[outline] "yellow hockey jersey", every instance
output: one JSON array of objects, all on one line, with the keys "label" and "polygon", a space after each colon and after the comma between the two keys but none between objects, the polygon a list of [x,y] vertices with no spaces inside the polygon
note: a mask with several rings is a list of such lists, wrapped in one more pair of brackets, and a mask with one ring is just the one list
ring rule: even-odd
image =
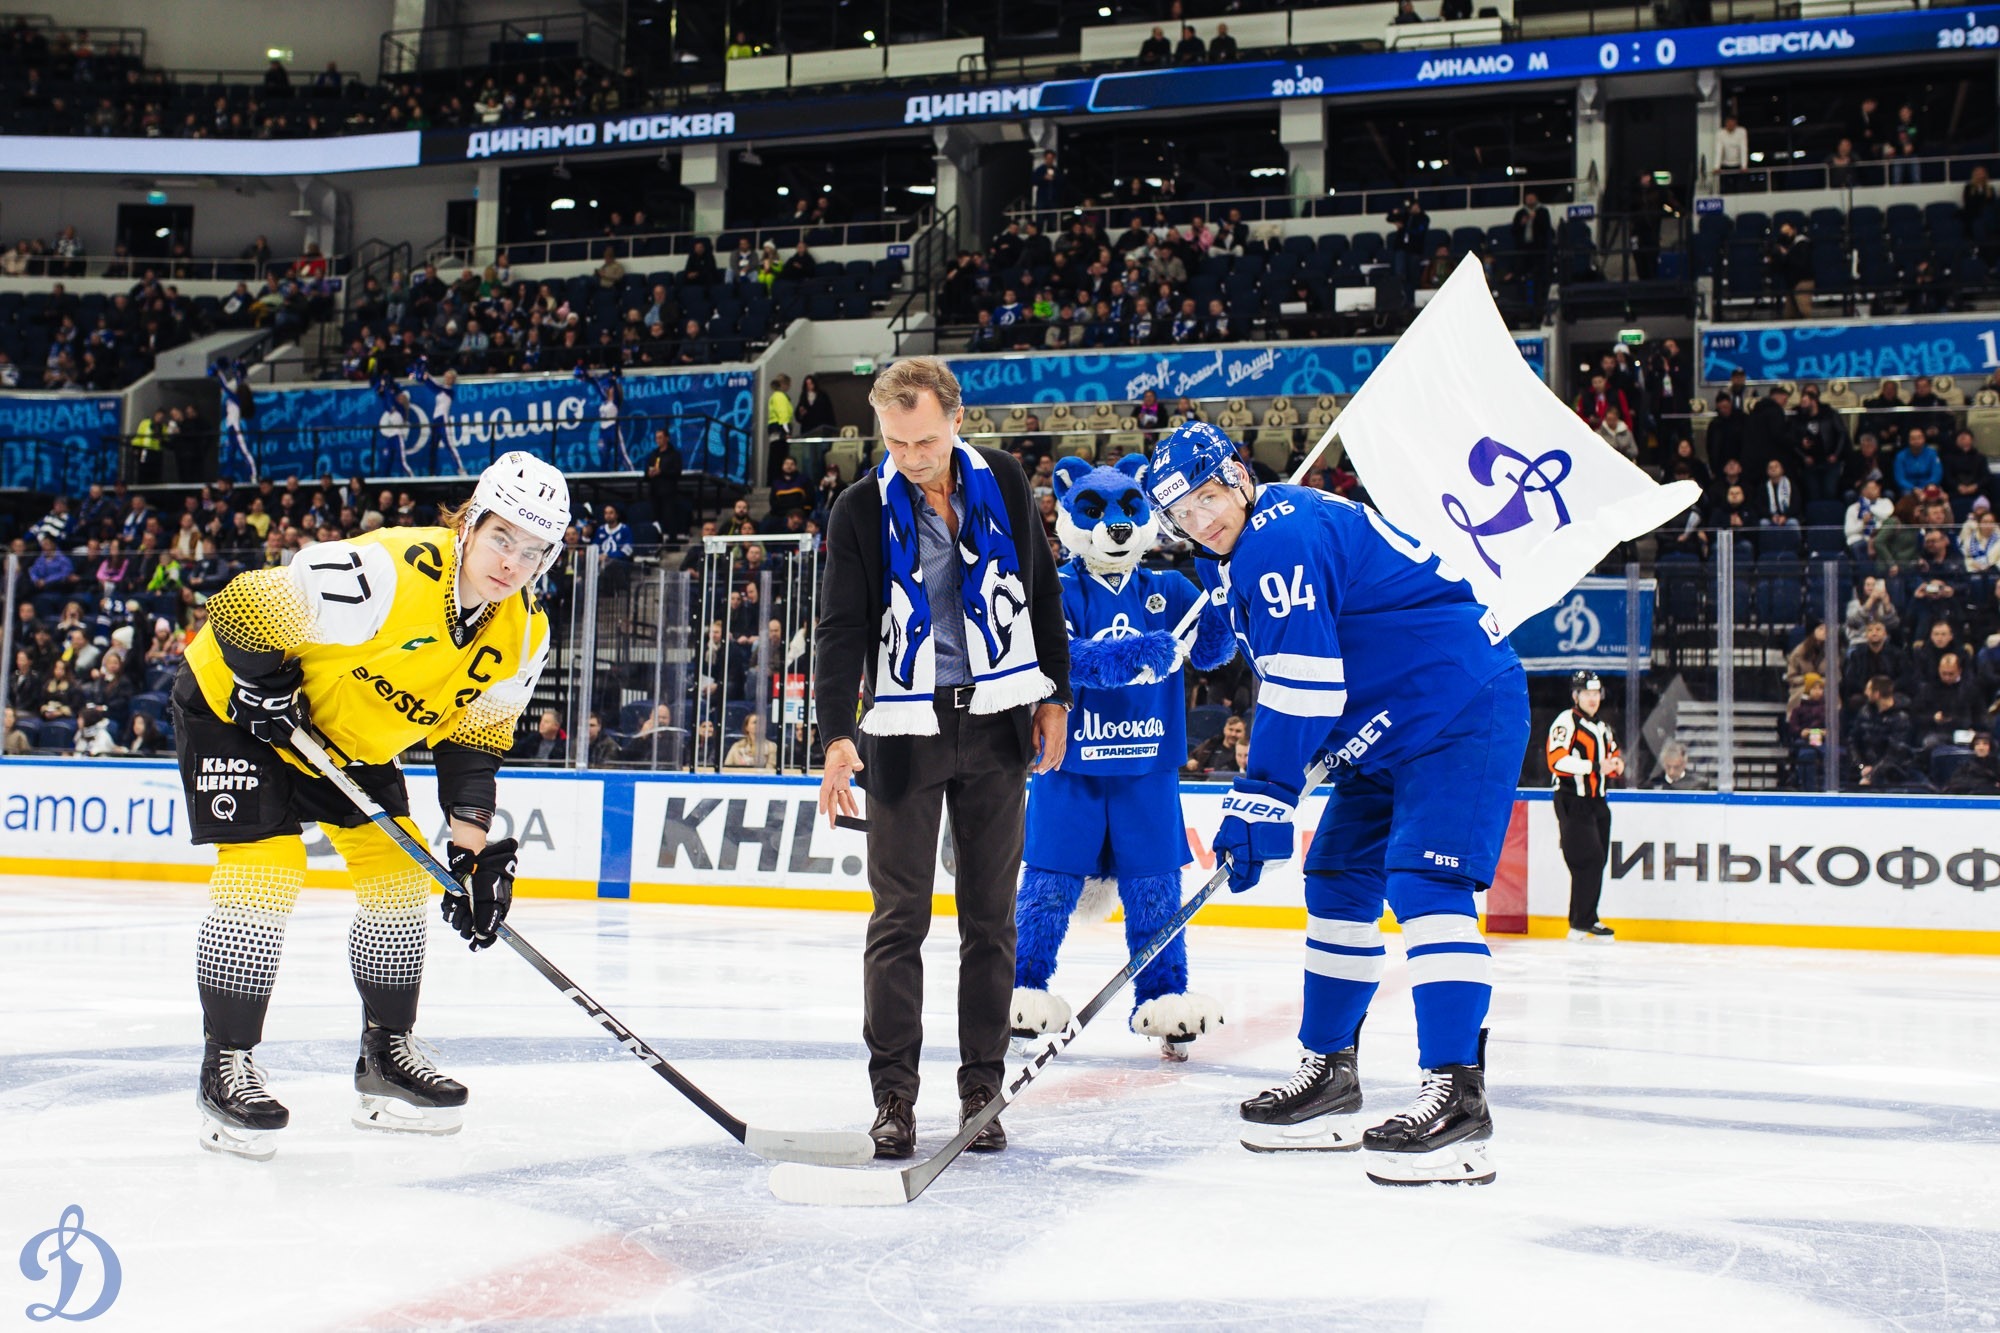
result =
[{"label": "yellow hockey jersey", "polygon": [[548,619],[526,591],[486,610],[462,644],[456,641],[455,533],[445,528],[384,528],[346,540],[317,544],[298,553],[290,565],[240,573],[208,602],[209,621],[189,645],[185,656],[208,705],[226,719],[234,679],[215,636],[249,651],[281,650],[301,663],[311,721],[346,758],[367,764],[384,764],[408,749],[448,740],[503,756],[512,748],[516,723],[530,701],[549,649]]}]

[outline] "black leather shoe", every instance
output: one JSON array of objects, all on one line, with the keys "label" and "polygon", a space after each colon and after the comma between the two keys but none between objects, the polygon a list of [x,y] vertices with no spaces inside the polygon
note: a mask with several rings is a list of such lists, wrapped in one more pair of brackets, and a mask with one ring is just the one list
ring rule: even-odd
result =
[{"label": "black leather shoe", "polygon": [[[997,1115],[980,1131],[968,1145],[968,1150],[974,1152],[996,1152],[1005,1150],[1008,1138]],[[962,1130],[966,1124],[980,1113],[993,1099],[994,1094],[986,1089],[976,1089],[962,1098],[960,1126]]]},{"label": "black leather shoe", "polygon": [[916,1136],[912,1103],[898,1094],[889,1093],[883,1096],[878,1103],[878,1113],[869,1133],[875,1145],[874,1156],[878,1159],[899,1159],[912,1157],[915,1149]]}]

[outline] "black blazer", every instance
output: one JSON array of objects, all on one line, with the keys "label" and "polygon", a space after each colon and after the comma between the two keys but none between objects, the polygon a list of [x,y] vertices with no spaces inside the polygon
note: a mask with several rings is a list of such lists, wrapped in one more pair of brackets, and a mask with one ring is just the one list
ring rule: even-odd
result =
[{"label": "black blazer", "polygon": [[[869,473],[841,492],[828,521],[825,564],[815,636],[816,658],[815,706],[821,738],[826,745],[843,738],[854,741],[865,767],[856,780],[864,789],[890,798],[901,793],[909,771],[910,736],[873,736],[857,731],[859,706],[873,694],[884,607],[880,490]],[[1056,686],[1050,700],[1067,706],[1071,701],[1066,625],[1056,567],[1023,469],[1010,454],[984,447],[977,448],[999,484],[1016,550],[1041,670]],[[1024,773],[1031,756],[1032,708],[1010,709],[1016,721]]]}]

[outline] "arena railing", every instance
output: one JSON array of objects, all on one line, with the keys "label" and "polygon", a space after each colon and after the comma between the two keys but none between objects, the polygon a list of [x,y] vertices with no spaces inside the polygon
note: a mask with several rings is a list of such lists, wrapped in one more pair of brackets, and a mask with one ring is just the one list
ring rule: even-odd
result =
[{"label": "arena railing", "polygon": [[1211,224],[1227,219],[1230,209],[1240,209],[1244,223],[1293,220],[1313,217],[1385,215],[1415,199],[1430,213],[1481,208],[1518,208],[1530,192],[1544,205],[1566,204],[1575,197],[1578,181],[1573,178],[1528,179],[1524,176],[1495,181],[1424,183],[1390,186],[1331,186],[1324,195],[1300,197],[1287,194],[1185,198],[1170,196],[1135,200],[1104,196],[1050,210],[1036,208],[1018,199],[1004,213],[1004,222],[1068,225],[1070,220],[1093,216],[1113,239],[1134,214],[1145,218],[1150,226],[1155,210],[1164,211],[1170,224],[1185,225],[1198,215]]},{"label": "arena railing", "polygon": [[[1885,576],[1892,601],[1917,609],[1929,599],[1915,577],[1889,575],[1840,548],[1840,535],[1811,527],[1775,536],[1771,529],[1698,529],[1707,540],[1677,550],[1670,528],[1611,554],[1594,577],[1557,602],[1539,639],[1532,623],[1514,636],[1528,663],[1537,718],[1566,706],[1568,671],[1585,665],[1608,677],[1607,719],[1623,742],[1632,787],[1656,787],[1668,751],[1684,752],[1701,789],[1809,791],[1946,791],[1975,734],[1993,727],[1991,712],[1918,726],[1885,748],[1879,735],[1846,736],[1864,683],[1843,678],[1844,655],[1858,637],[1844,628],[1864,576]],[[633,560],[608,560],[594,547],[576,548],[539,591],[553,629],[551,658],[520,734],[532,736],[541,711],[554,710],[572,739],[563,767],[715,772],[734,770],[728,754],[756,714],[774,746],[745,771],[810,772],[822,758],[811,724],[812,638],[820,564],[814,537],[712,538],[687,548],[641,547]],[[1976,644],[2000,637],[2000,570],[1948,574]],[[8,553],[0,599],[1,705],[6,702],[31,556]],[[73,726],[31,718],[23,729],[37,754],[72,750]],[[1824,717],[1795,708],[1807,669],[1822,677]],[[1823,652],[1806,655],[1788,680],[1788,659],[1819,623],[1831,628]],[[1538,743],[1523,756],[1523,783],[1547,783]],[[1190,751],[1221,717],[1211,710],[1191,717]],[[595,753],[586,744],[593,712],[603,721]],[[1188,779],[1230,780],[1232,772],[1188,772]],[[88,589],[74,595],[96,613],[99,595]],[[224,554],[259,566],[260,550]]]},{"label": "arena railing", "polygon": [[1923,157],[1859,159],[1846,166],[1804,160],[1802,153],[1789,160],[1769,160],[1739,169],[1725,169],[1716,171],[1717,193],[1741,204],[1744,196],[1802,191],[1839,191],[1907,185],[1961,183],[1969,180],[1975,169],[1984,168],[1992,175],[2000,176],[2000,153],[1989,151]]},{"label": "arena railing", "polygon": [[[69,258],[46,254],[28,256],[26,272],[18,276],[63,281],[83,278],[94,279],[130,280],[137,285],[149,276],[161,282],[202,280],[260,282],[266,278],[282,279],[292,275],[294,269],[303,263],[320,265],[326,278],[341,278],[348,270],[348,256],[298,255],[259,260],[242,257],[181,257],[85,255]],[[0,279],[16,276],[0,273]]]},{"label": "arena railing", "polygon": [[[560,239],[484,246],[448,245],[430,247],[418,262],[431,262],[443,269],[454,266],[480,271],[504,256],[514,270],[559,263],[601,262],[608,247],[620,261],[688,255],[697,240],[707,242],[720,267],[726,271],[738,237],[748,237],[755,252],[768,242],[776,247],[781,265],[802,238],[810,247],[892,243],[910,240],[929,224],[929,209],[917,212],[874,220],[808,225],[784,223],[726,227],[713,232],[681,231]],[[717,243],[726,239],[726,249]]]}]

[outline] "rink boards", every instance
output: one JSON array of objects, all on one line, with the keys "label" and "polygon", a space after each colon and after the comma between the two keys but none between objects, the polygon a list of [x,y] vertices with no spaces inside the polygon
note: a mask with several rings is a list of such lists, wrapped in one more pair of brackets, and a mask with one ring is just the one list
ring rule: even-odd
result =
[{"label": "rink boards", "polygon": [[[2000,954],[2000,799],[1621,793],[1613,795],[1612,853],[1601,912],[1628,939]],[[864,835],[825,827],[815,816],[817,783],[811,779],[511,770],[502,774],[495,834],[519,839],[521,894],[764,907],[868,909]],[[182,784],[172,762],[13,759],[0,764],[0,873],[202,882],[215,857],[190,843]],[[1484,905],[1491,930],[1556,935],[1563,930],[1569,885],[1547,792],[1522,792],[1502,867]],[[1305,918],[1302,877],[1297,860],[1270,868],[1253,894],[1212,903],[1197,920],[1210,924],[1302,928]],[[1224,787],[1183,786],[1190,892],[1213,872],[1209,847]],[[408,774],[414,817],[441,849],[445,830],[430,769],[413,767]],[[309,887],[345,887],[337,857],[317,830],[308,833]],[[951,912],[952,847],[945,836],[938,847],[938,911]],[[1301,843],[1307,841],[1325,796],[1300,802]]]}]

